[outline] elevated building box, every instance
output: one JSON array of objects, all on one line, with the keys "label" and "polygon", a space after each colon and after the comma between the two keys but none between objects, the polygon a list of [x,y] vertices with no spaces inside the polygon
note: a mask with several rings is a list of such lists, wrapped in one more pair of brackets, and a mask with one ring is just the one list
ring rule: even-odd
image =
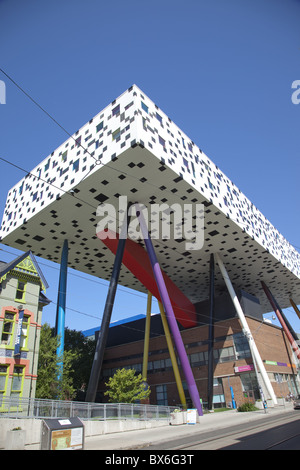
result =
[{"label": "elevated building box", "polygon": [[[182,336],[186,342],[197,332],[204,338],[192,341],[208,341],[203,332],[211,311],[210,291],[212,284],[210,273],[212,255],[219,259],[214,272],[215,334],[222,322],[236,326],[254,340],[242,316],[246,314],[249,325],[256,321],[259,332],[266,328],[261,316],[272,309],[262,286],[262,281],[269,287],[281,308],[289,307],[291,296],[296,304],[300,304],[300,255],[293,247],[239,189],[187,135],[137,86],[133,85],[79,129],[48,156],[9,191],[0,231],[1,243],[26,251],[30,250],[35,256],[51,260],[69,267],[107,280],[111,279],[117,241],[112,239],[99,239],[99,223],[102,219],[97,212],[99,204],[108,203],[115,208],[115,216],[106,221],[111,234],[117,233],[125,210],[124,200],[144,205],[150,212],[154,204],[169,225],[171,234],[169,238],[150,230],[158,262],[178,304],[173,308]],[[146,293],[149,285],[155,287],[154,279],[145,267],[147,260],[144,241],[131,240],[129,229],[119,281],[121,285]],[[178,220],[169,213],[174,204],[183,208],[187,204],[191,212],[201,205],[203,212],[193,212],[192,225],[189,229],[183,222],[184,235],[178,236]],[[161,335],[150,338],[157,350],[161,349],[156,341],[163,341]],[[197,223],[204,220],[204,235],[202,239]],[[260,361],[259,366],[265,382],[270,382]],[[226,282],[229,278],[236,296],[233,304],[232,291]],[[199,237],[203,243],[196,248],[191,243]],[[200,363],[206,351],[197,350]],[[200,376],[196,379],[200,389],[204,379]],[[225,278],[221,266],[221,260],[227,271]],[[165,393],[163,386],[159,393],[163,398]],[[293,354],[300,357],[300,352],[293,350]],[[259,344],[252,344],[254,352]],[[274,391],[267,387],[272,396]]]}]

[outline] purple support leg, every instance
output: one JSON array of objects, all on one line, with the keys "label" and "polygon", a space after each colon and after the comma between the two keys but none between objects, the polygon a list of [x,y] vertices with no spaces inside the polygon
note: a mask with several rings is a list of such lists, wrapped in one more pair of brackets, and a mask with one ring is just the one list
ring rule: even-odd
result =
[{"label": "purple support leg", "polygon": [[139,208],[138,204],[136,204],[136,210],[146,247],[153,271],[156,282],[166,314],[167,318],[174,340],[175,344],[188,387],[189,393],[194,405],[198,412],[199,416],[203,416],[203,412],[198,391],[190,365],[175,317],[173,309],[158,261],[156,257],[155,253],[142,213]]}]

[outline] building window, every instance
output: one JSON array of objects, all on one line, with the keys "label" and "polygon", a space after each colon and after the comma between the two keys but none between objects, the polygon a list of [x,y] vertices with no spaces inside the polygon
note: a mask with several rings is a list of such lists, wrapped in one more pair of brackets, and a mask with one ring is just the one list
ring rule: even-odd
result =
[{"label": "building window", "polygon": [[79,169],[79,159],[77,159],[73,164],[73,171],[77,172]]},{"label": "building window", "polygon": [[101,130],[103,129],[103,121],[96,126],[96,131],[97,133]]},{"label": "building window", "polygon": [[145,103],[141,102],[141,106],[143,110],[147,113],[148,113],[148,106],[145,105]]},{"label": "building window", "polygon": [[2,333],[1,340],[1,345],[4,345],[10,347],[12,346],[12,342],[14,331],[15,317],[15,313],[7,312],[5,312],[5,316],[4,317]]},{"label": "building window", "polygon": [[168,405],[167,392],[167,386],[165,385],[160,385],[156,386],[156,397],[157,405],[163,405],[167,406]]},{"label": "building window", "polygon": [[26,283],[27,282],[19,281],[18,282],[18,283],[15,300],[19,302],[20,302],[24,303],[25,301]]},{"label": "building window", "polygon": [[118,140],[119,139],[121,134],[120,129],[119,127],[118,129],[113,132],[112,134],[112,138],[113,142],[114,140]]},{"label": "building window", "polygon": [[189,172],[189,165],[187,160],[183,157],[182,158],[184,166],[188,169]]},{"label": "building window", "polygon": [[194,353],[190,355],[190,362],[192,367],[196,367],[201,366],[207,364],[208,358],[208,353],[207,351],[203,351],[205,352]]},{"label": "building window", "polygon": [[253,398],[257,400],[261,398],[260,396],[259,389],[257,381],[256,373],[254,372],[250,372],[252,373],[242,373],[240,376],[242,384],[242,388],[244,393],[244,397],[247,398]]},{"label": "building window", "polygon": [[117,116],[120,112],[120,105],[116,106],[112,111],[112,116]]},{"label": "building window", "polygon": [[162,124],[162,117],[157,113],[156,112],[156,117],[161,124]]},{"label": "building window", "polygon": [[50,164],[50,160],[49,158],[44,168],[45,173],[47,171],[48,171]]},{"label": "building window", "polygon": [[24,315],[22,323],[21,337],[20,342],[20,347],[24,349],[27,349],[28,341],[29,327],[30,321],[30,317]]},{"label": "building window", "polygon": [[0,365],[0,408],[2,405],[2,401],[3,397],[6,393],[7,382],[8,376],[8,369],[9,371],[8,365]]},{"label": "building window", "polygon": [[160,136],[159,137],[159,142],[163,147],[164,148],[165,148],[165,144],[166,144],[165,140]]},{"label": "building window", "polygon": [[218,350],[219,354],[218,362],[221,363],[233,361],[235,360],[235,356],[234,349],[233,347],[227,347],[229,348],[220,349]]},{"label": "building window", "polygon": [[22,392],[24,375],[25,368],[23,367],[18,366],[14,366],[13,376],[11,388],[11,392],[10,396],[14,396],[14,397],[18,398],[21,396]]},{"label": "building window", "polygon": [[248,339],[246,337],[243,333],[238,333],[233,335],[234,347],[235,349],[236,359],[246,358],[251,356],[251,351],[250,351]]}]

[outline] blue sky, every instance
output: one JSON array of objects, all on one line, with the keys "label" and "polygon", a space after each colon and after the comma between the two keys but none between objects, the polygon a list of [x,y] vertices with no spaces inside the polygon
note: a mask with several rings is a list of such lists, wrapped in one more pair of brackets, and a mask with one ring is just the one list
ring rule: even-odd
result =
[{"label": "blue sky", "polygon": [[[101,0],[26,0],[0,0],[0,66],[29,94],[70,133],[74,132],[135,82],[226,174],[296,248],[300,251],[299,188],[299,168],[300,105],[292,104],[292,82],[300,79],[300,0],[294,0],[151,0],[116,0],[112,2]],[[0,79],[6,84],[6,105],[0,105],[0,156],[29,171],[63,142],[68,136],[0,72]],[[70,328],[85,329],[100,325],[108,283],[71,270],[69,278],[66,323]],[[145,296],[119,288],[112,320],[146,312]],[[1,161],[0,211],[2,215],[8,190],[24,176],[23,172]],[[58,266],[45,260],[39,260],[50,287],[47,296],[55,302],[58,279]],[[3,245],[0,259],[10,261],[20,252]],[[43,321],[53,325],[55,320],[55,305],[45,308]],[[286,313],[295,330],[300,331],[300,321],[291,308]],[[82,288],[86,294],[83,299]]]}]

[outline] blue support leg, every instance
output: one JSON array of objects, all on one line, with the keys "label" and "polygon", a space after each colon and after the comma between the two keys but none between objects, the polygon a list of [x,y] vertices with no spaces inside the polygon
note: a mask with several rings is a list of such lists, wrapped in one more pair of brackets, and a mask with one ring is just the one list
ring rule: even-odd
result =
[{"label": "blue support leg", "polygon": [[62,358],[64,351],[64,344],[65,322],[66,297],[67,283],[67,276],[68,254],[68,242],[69,241],[65,240],[63,246],[61,259],[60,274],[59,282],[58,297],[56,319],[56,334],[59,338],[59,343],[56,354],[57,356],[57,364],[59,367],[59,381],[62,377],[63,369],[63,363]]}]

